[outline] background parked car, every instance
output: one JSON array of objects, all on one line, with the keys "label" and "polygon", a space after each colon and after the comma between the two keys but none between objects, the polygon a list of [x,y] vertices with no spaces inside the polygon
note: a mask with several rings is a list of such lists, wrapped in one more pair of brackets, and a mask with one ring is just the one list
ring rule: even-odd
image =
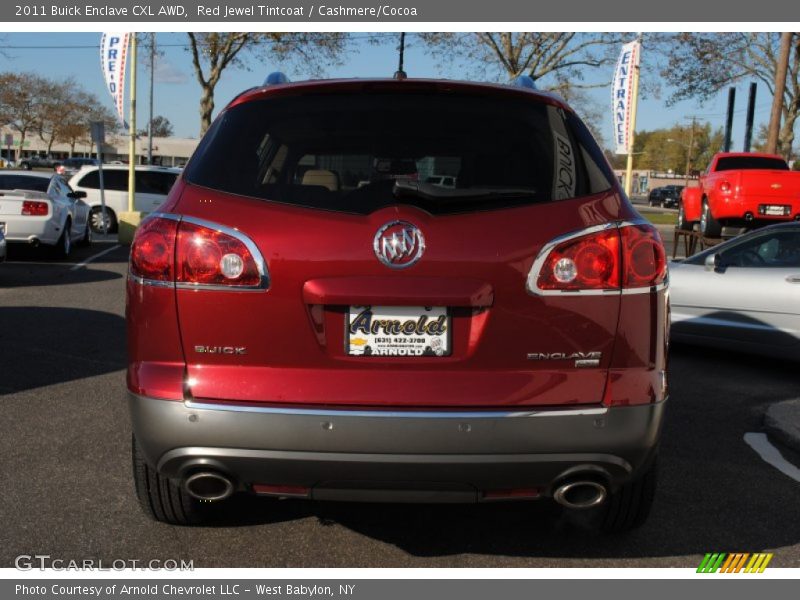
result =
[{"label": "background parked car", "polygon": [[75,192],[58,174],[36,173],[21,171],[0,171],[0,226],[4,231],[7,243],[43,244],[53,246],[60,255],[65,257],[70,254],[73,243],[91,244],[92,233],[88,223],[89,207],[83,200],[84,192]]},{"label": "background parked car", "polygon": [[678,206],[684,186],[676,185],[670,185],[662,187],[661,201],[660,206],[663,208],[674,208]]},{"label": "background parked car", "polygon": [[[144,212],[153,212],[163,203],[181,171],[177,169],[153,166],[138,166],[135,168],[136,188],[134,210]],[[128,206],[128,167],[117,165],[103,165],[107,225],[108,231],[113,232],[117,229],[117,213],[126,211]],[[103,231],[100,191],[100,179],[97,165],[83,168],[70,178],[69,183],[73,189],[87,192],[86,202],[91,208],[90,225],[94,232],[98,233]]]},{"label": "background parked car", "polygon": [[61,174],[67,179],[71,177],[75,174],[82,168],[86,166],[96,166],[100,162],[96,159],[83,157],[66,158],[61,165]]},{"label": "background parked car", "polygon": [[30,170],[34,168],[48,168],[53,169],[60,165],[63,161],[56,159],[51,156],[42,156],[37,155],[30,157],[21,159],[19,162],[19,168],[23,170]]},{"label": "background parked car", "polygon": [[649,206],[656,206],[660,205],[663,197],[664,189],[663,187],[659,187],[652,189],[649,193],[648,198],[648,202]]},{"label": "background parked car", "polygon": [[685,260],[670,264],[670,289],[672,313],[671,335],[674,340],[757,353],[782,358],[800,359],[800,223],[786,223],[757,230],[720,244]]}]

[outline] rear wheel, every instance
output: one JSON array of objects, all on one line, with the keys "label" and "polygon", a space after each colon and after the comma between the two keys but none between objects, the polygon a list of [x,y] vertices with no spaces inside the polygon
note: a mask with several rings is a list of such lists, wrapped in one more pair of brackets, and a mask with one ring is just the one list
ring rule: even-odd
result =
[{"label": "rear wheel", "polygon": [[722,230],[722,224],[714,218],[711,212],[708,202],[706,200],[703,204],[700,225],[700,230],[705,237],[720,237]]},{"label": "rear wheel", "polygon": [[153,520],[175,525],[194,525],[202,522],[204,515],[201,509],[200,501],[192,497],[178,484],[167,478],[163,477],[149,465],[142,454],[135,437],[132,437],[132,463],[136,494],[141,508]]},{"label": "rear wheel", "polygon": [[686,220],[685,211],[682,203],[679,208],[676,227],[680,230],[685,231],[691,231],[694,225]]},{"label": "rear wheel", "polygon": [[[102,208],[98,206],[91,208],[89,220],[92,229],[94,233],[103,233],[103,219]],[[113,210],[106,207],[106,230],[110,233],[116,232],[117,223],[116,216]]]},{"label": "rear wheel", "polygon": [[92,229],[88,220],[84,229],[84,234],[79,243],[80,246],[90,246],[93,240],[93,236]]}]

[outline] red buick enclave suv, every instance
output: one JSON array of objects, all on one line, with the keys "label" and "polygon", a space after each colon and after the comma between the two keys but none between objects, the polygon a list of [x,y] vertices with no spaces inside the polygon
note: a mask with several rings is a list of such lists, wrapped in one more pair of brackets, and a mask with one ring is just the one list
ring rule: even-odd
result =
[{"label": "red buick enclave suv", "polygon": [[157,520],[180,524],[198,523],[219,502],[236,492],[326,500],[473,502],[550,498],[575,511],[583,509],[597,527],[617,532],[644,522],[654,496],[656,454],[666,396],[667,302],[665,255],[659,234],[634,211],[587,128],[561,99],[525,86],[407,79],[283,82],[246,91],[231,102],[211,126],[163,206],[141,223],[132,246],[127,286],[128,368],[136,490],[144,511]]}]

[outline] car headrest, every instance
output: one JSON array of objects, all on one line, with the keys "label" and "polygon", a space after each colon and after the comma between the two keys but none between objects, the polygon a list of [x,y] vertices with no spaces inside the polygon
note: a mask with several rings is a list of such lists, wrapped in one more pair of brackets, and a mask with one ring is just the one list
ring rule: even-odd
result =
[{"label": "car headrest", "polygon": [[337,174],[328,170],[323,170],[313,169],[305,172],[302,181],[302,185],[309,185],[325,187],[330,191],[339,191],[339,179]]}]

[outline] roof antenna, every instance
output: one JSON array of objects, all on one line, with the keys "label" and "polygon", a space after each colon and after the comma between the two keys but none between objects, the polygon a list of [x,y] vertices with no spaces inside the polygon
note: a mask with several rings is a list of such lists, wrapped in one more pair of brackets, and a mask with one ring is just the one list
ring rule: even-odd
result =
[{"label": "roof antenna", "polygon": [[398,69],[394,75],[394,79],[400,80],[404,80],[408,77],[406,73],[403,69],[404,65],[405,32],[401,32],[400,38],[399,55],[399,62]]}]

